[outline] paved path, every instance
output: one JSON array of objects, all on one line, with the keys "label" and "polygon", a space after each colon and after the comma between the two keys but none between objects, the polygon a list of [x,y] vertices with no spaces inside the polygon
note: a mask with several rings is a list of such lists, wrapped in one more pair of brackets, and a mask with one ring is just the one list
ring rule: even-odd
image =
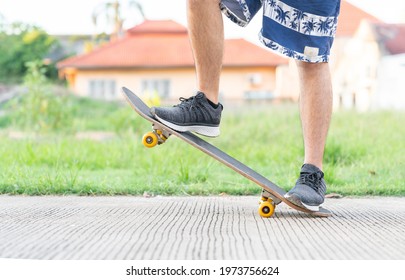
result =
[{"label": "paved path", "polygon": [[0,196],[0,258],[57,259],[142,259],[146,260],[157,259],[203,260],[212,259],[395,259],[405,259],[405,198],[361,198],[327,199],[326,206],[335,213],[332,218],[315,218],[298,212],[283,205],[278,205],[274,218],[262,219],[257,213],[257,197],[156,197],[152,198],[134,197],[78,197],[74,196],[60,197],[47,196],[43,197]]}]

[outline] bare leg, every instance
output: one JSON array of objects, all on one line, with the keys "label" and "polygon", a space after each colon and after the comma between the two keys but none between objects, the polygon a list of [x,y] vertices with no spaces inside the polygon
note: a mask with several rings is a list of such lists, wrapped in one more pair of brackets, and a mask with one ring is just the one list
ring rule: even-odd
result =
[{"label": "bare leg", "polygon": [[325,145],[331,117],[332,109],[332,88],[329,67],[328,63],[309,63],[297,61],[300,84],[300,109],[305,151],[305,158],[304,163],[309,163],[314,165],[322,170],[322,165]]},{"label": "bare leg", "polygon": [[187,0],[188,21],[189,35],[194,57],[197,77],[197,86],[199,90],[205,93],[208,99],[215,103],[218,103],[219,83],[223,56],[224,34],[222,15],[219,6],[219,0]]}]

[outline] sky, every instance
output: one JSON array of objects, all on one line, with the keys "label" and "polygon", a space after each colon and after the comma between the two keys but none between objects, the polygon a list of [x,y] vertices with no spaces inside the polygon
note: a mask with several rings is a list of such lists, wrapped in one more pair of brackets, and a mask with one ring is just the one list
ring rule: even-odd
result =
[{"label": "sky", "polygon": [[[41,27],[51,34],[91,34],[97,31],[101,31],[106,29],[106,25],[101,24],[97,29],[92,23],[91,16],[95,7],[100,6],[109,0],[17,0],[0,0],[0,17],[3,16],[8,22],[21,21],[37,25]],[[379,18],[387,22],[394,23],[405,23],[405,1],[401,0],[347,0],[350,2]],[[187,25],[186,16],[186,0],[139,0],[143,7],[147,19],[172,19],[184,25]],[[241,28],[232,23],[228,20],[225,20],[225,34],[227,38],[241,37],[251,41],[257,41],[257,35],[259,31],[261,20],[258,15],[250,24],[247,28]],[[127,19],[124,26],[128,28],[133,26],[141,21],[140,15],[133,9],[127,8],[123,14]],[[121,3],[126,3],[130,1],[127,0],[120,0]]]}]

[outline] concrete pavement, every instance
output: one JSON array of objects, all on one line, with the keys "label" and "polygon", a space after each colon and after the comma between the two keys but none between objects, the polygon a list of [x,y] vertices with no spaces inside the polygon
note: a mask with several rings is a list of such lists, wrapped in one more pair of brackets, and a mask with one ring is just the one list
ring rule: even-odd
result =
[{"label": "concrete pavement", "polygon": [[213,197],[105,197],[49,196],[40,197],[8,196],[2,195],[0,199],[0,258],[82,260],[80,259],[155,260],[162,259],[187,260],[232,259],[236,260],[273,259],[405,259],[405,198],[357,198],[327,199],[325,206],[335,214],[329,218],[315,218],[291,209],[285,205],[278,205],[274,216],[266,220],[257,215],[258,197],[239,197],[233,196]]}]

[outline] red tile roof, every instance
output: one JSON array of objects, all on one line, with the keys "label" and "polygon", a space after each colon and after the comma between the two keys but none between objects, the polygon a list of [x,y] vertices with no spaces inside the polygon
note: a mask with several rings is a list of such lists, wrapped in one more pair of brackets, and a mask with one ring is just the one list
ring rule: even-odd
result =
[{"label": "red tile roof", "polygon": [[336,35],[337,37],[341,36],[342,37],[352,37],[355,33],[360,24],[361,21],[365,19],[371,22],[381,22],[381,20],[350,3],[345,0],[341,2],[340,14],[338,20],[338,25]]},{"label": "red tile roof", "polygon": [[275,66],[288,63],[288,59],[277,54],[273,53],[264,47],[260,47],[249,42],[243,39],[229,39],[225,40],[224,51],[224,66]]},{"label": "red tile roof", "polygon": [[[181,25],[170,20],[166,21],[147,21],[129,30],[124,38],[111,42],[89,53],[69,58],[58,63],[58,68],[73,67],[81,69],[110,68],[159,68],[182,67],[194,67],[194,62],[186,28]],[[243,66],[275,66],[280,64],[287,63],[287,60],[267,50],[241,39],[225,40],[224,67]]]},{"label": "red tile roof", "polygon": [[187,33],[187,29],[183,26],[182,25],[170,20],[164,21],[150,20],[146,20],[141,24],[127,30],[127,35],[152,34],[151,33],[159,34],[176,33]]},{"label": "red tile roof", "polygon": [[378,41],[383,45],[388,53],[392,55],[405,53],[405,24],[383,24],[385,23],[376,24],[376,23],[372,25],[376,36]]}]

